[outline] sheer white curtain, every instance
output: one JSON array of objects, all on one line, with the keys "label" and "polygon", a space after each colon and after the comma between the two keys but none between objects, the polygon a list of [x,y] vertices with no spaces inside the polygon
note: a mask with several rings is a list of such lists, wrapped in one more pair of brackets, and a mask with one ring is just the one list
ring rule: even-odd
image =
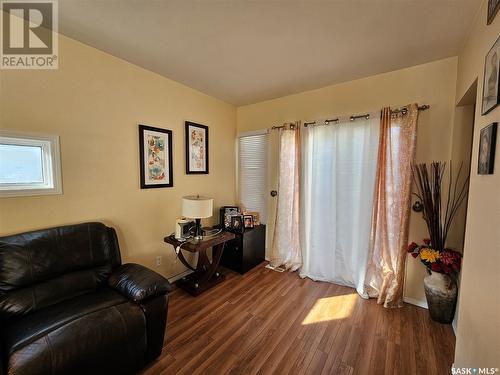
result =
[{"label": "sheer white curtain", "polygon": [[302,172],[301,205],[301,242],[303,266],[300,271],[301,277],[308,277],[312,279],[332,282],[353,287],[364,297],[368,297],[364,292],[363,287],[369,248],[371,217],[379,136],[380,113],[372,113],[369,120],[363,119],[336,124],[310,126],[302,131]]},{"label": "sheer white curtain", "polygon": [[271,264],[275,267],[283,267],[291,271],[297,270],[302,264],[299,236],[299,210],[300,174],[300,123],[292,123],[279,130],[279,166],[278,189],[275,224],[271,242]]}]

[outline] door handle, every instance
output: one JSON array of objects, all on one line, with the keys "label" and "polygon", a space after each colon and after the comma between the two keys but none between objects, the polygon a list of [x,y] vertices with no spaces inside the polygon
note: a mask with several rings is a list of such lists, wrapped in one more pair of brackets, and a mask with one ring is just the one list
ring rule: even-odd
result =
[{"label": "door handle", "polygon": [[276,197],[278,194],[279,193],[275,190],[271,190],[270,194],[272,197]]}]

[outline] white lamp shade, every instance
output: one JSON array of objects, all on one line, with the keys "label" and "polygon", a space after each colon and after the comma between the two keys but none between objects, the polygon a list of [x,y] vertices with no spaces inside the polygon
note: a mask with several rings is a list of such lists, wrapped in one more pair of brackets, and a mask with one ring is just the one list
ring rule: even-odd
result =
[{"label": "white lamp shade", "polygon": [[212,216],[213,212],[213,199],[204,197],[196,196],[187,196],[183,197],[182,206],[182,216],[189,218],[196,219],[207,218]]}]

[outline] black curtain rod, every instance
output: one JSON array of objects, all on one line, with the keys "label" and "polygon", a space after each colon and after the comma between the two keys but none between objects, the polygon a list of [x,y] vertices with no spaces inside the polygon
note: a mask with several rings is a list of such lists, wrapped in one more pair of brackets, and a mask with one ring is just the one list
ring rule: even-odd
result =
[{"label": "black curtain rod", "polygon": [[[391,113],[405,113],[407,112],[407,108],[405,107],[394,110],[391,110]],[[430,108],[430,105],[425,104],[421,106],[418,106],[418,110],[421,111],[422,111],[426,110]]]},{"label": "black curtain rod", "polygon": [[288,123],[278,126],[273,126],[267,130],[281,129],[286,128],[288,126],[292,129],[293,129],[297,126],[300,126],[294,123]]},{"label": "black curtain rod", "polygon": [[[371,115],[367,114],[364,114],[360,115],[351,115],[349,118],[350,121],[354,121],[354,120],[362,118],[369,119]],[[405,114],[407,113],[407,109],[408,108],[404,107],[403,108],[399,108],[391,111],[392,114],[401,113]],[[324,121],[324,124],[327,125],[332,122],[335,123],[339,123],[340,119],[338,118],[334,118],[336,119],[328,119]],[[426,110],[430,108],[430,105],[424,104],[425,105],[418,106],[418,111],[422,111]],[[311,122],[304,122],[304,127],[306,127],[310,125],[315,125],[317,121],[313,121]],[[272,127],[272,129],[278,128],[280,127]]]},{"label": "black curtain rod", "polygon": [[[368,114],[363,114],[359,115],[351,115],[349,118],[350,121],[354,121],[354,120],[362,118],[369,119],[370,115]],[[391,111],[392,114],[402,113],[405,114],[407,113],[407,109],[406,107],[402,107]],[[332,118],[334,119],[326,119],[323,124],[327,125],[331,123],[339,123],[341,119],[337,118]],[[418,107],[418,111],[422,111],[426,110],[430,108],[430,105],[426,104],[423,105],[419,106]],[[277,129],[282,129],[286,127],[286,125],[281,125],[277,126],[273,126],[267,131]],[[317,121],[313,121],[309,122],[305,122],[303,123],[304,127],[308,127],[310,125],[315,125]]]}]

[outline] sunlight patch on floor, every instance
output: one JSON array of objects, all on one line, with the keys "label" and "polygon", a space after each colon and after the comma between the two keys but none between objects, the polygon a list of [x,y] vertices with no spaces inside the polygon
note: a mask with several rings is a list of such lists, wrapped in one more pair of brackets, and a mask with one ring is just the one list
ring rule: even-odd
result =
[{"label": "sunlight patch on floor", "polygon": [[343,295],[322,298],[317,300],[302,323],[302,325],[314,324],[316,323],[334,320],[347,318],[351,316],[358,297],[356,293]]}]

